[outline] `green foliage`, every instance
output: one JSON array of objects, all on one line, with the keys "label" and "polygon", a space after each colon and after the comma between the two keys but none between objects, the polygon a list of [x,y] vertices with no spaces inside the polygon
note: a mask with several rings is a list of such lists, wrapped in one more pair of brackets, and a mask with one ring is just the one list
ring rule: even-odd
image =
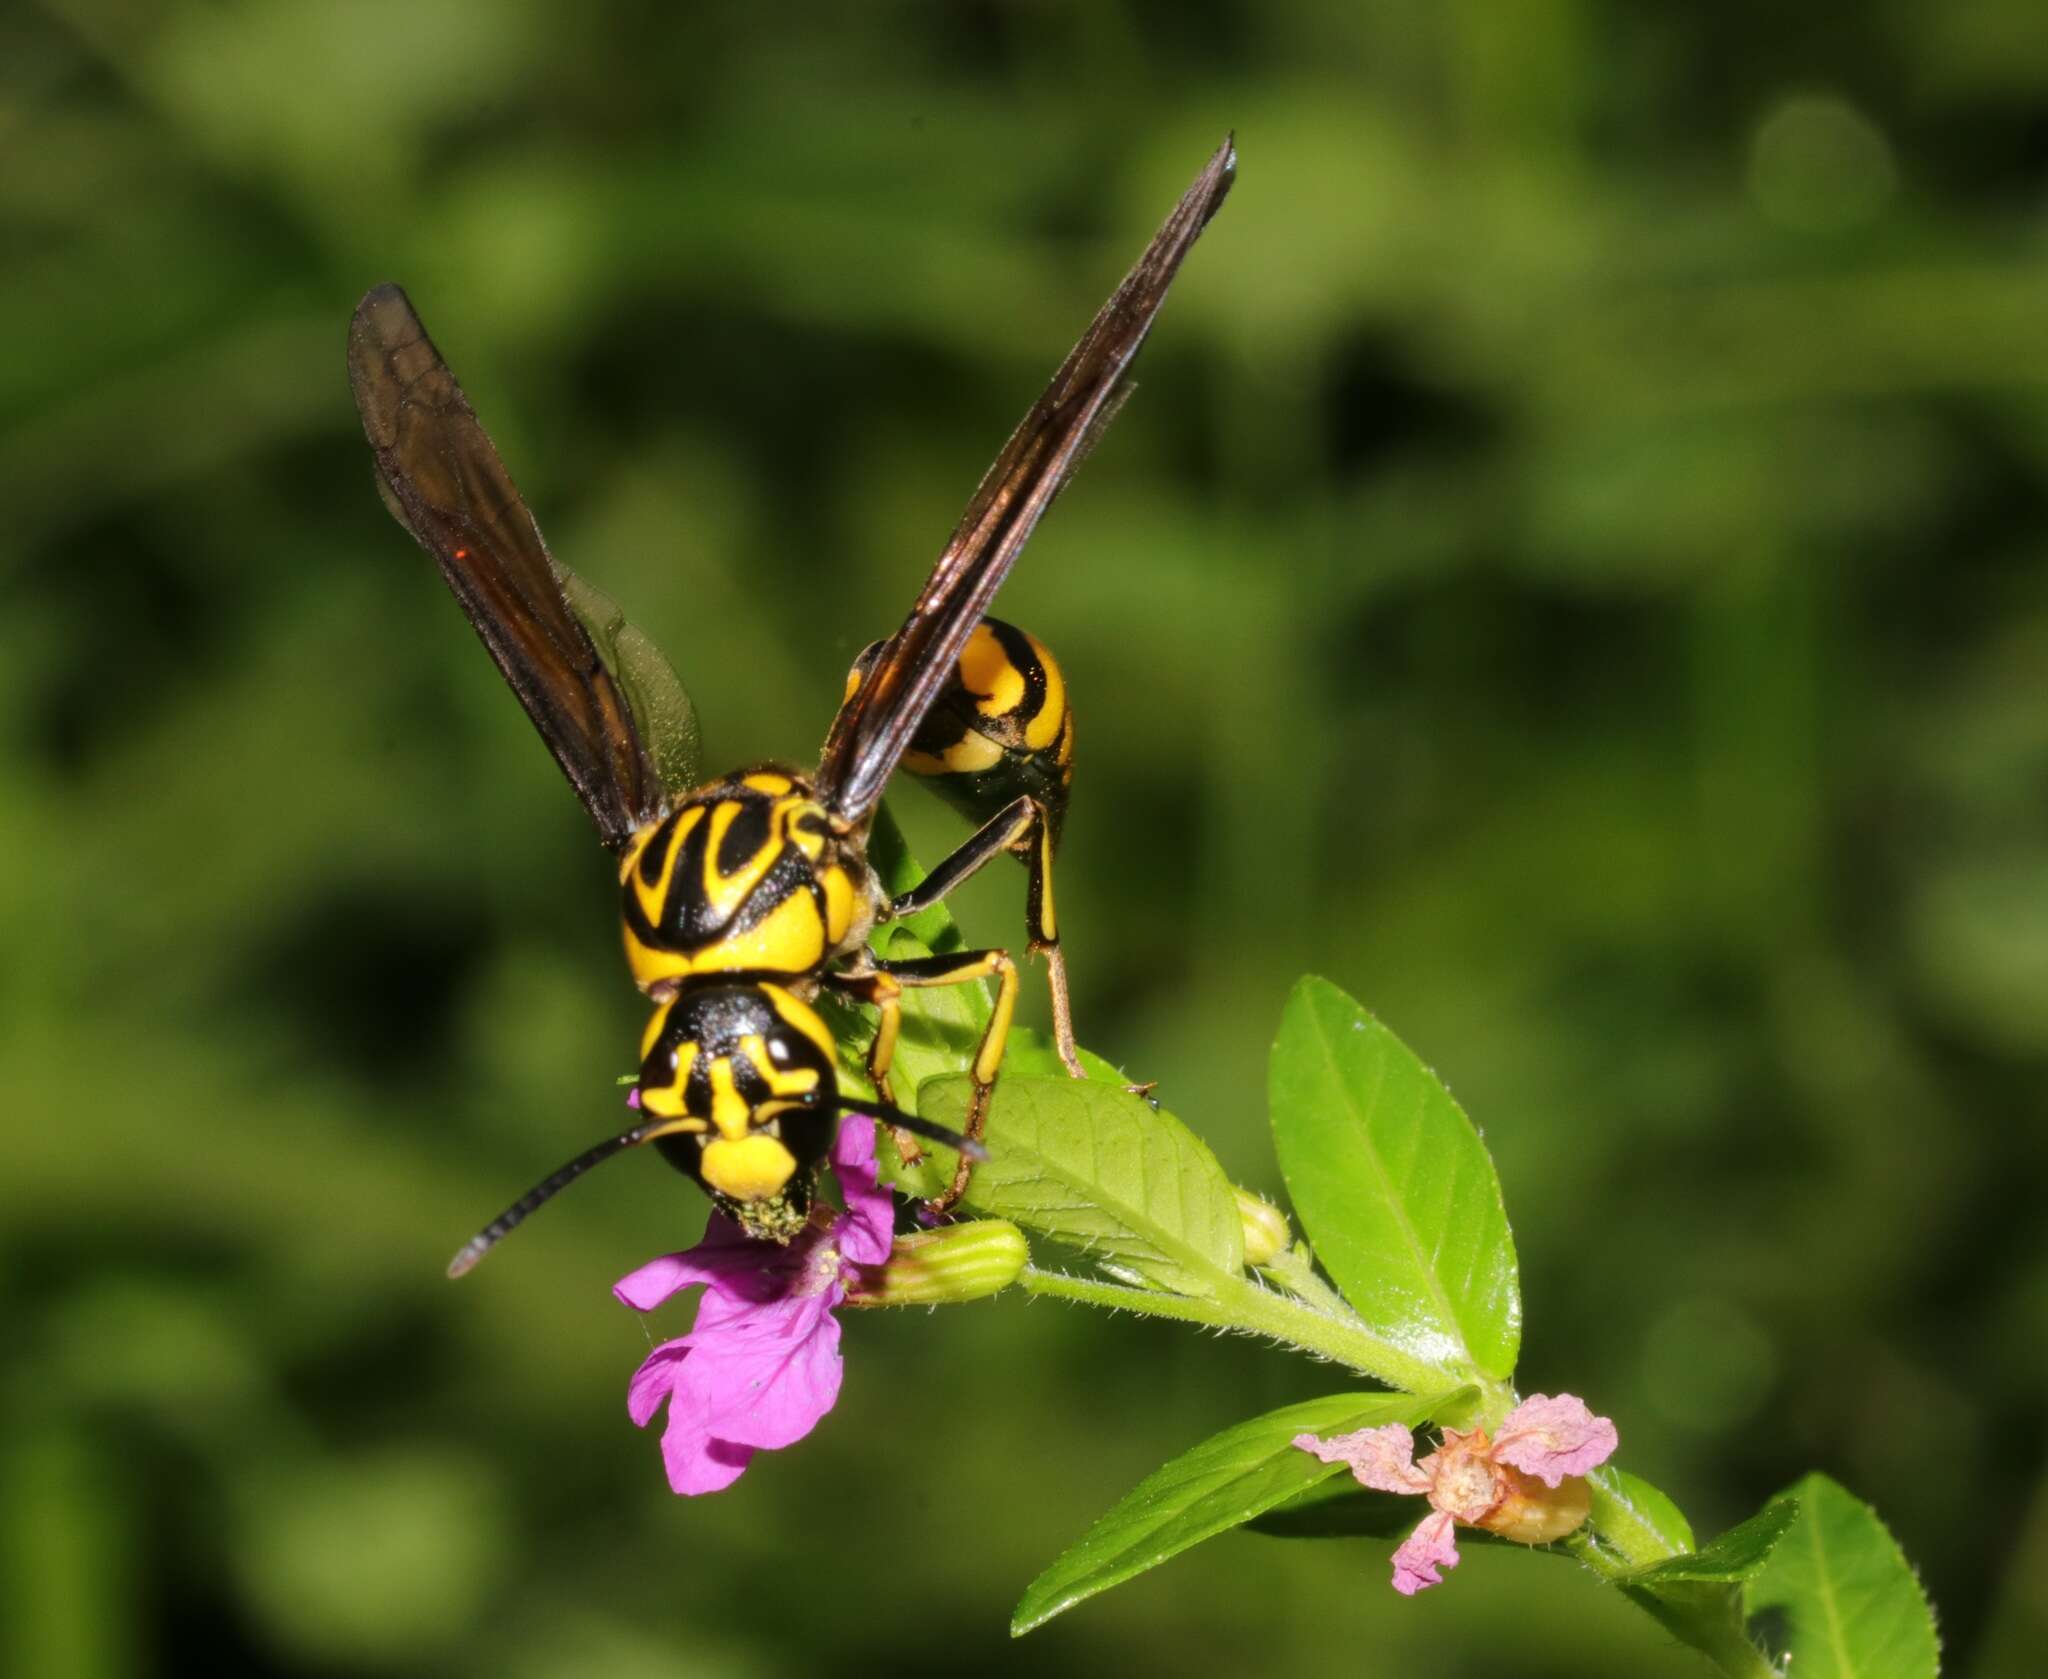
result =
[{"label": "green foliage", "polygon": [[1666,1583],[1689,1582],[1738,1583],[1757,1575],[1799,1515],[1799,1505],[1789,1498],[1772,1504],[1698,1550],[1675,1555],[1630,1572],[1623,1578],[1631,1585],[1656,1587]]},{"label": "green foliage", "polygon": [[[811,1440],[721,1499],[677,1505],[619,1399],[646,1338],[608,1283],[697,1233],[702,1198],[650,1157],[608,1166],[457,1287],[439,1279],[450,1248],[564,1155],[611,1130],[646,1011],[620,975],[610,865],[427,562],[380,510],[341,372],[341,328],[366,284],[403,280],[456,366],[556,549],[666,648],[703,711],[707,765],[811,760],[855,649],[894,627],[986,462],[1190,167],[1232,125],[1244,178],[1160,321],[1129,406],[1035,538],[1001,604],[1059,652],[1080,711],[1078,782],[1058,879],[1081,1031],[1195,1129],[1233,1179],[1276,1200],[1261,1061],[1276,999],[1308,968],[1370,1003],[1479,1116],[1515,1214],[1532,1386],[1571,1383],[1623,1419],[1626,1461],[1719,1512],[1762,1509],[1813,1442],[1908,1542],[1958,1674],[2030,1679],[2039,1667],[2043,1484],[2013,1453],[2043,1411],[2044,1153],[2029,1142],[2048,1037],[2048,656],[2048,312],[2041,305],[2038,115],[2048,97],[2038,0],[1909,7],[1334,7],[1321,0],[697,10],[445,0],[0,7],[0,306],[12,330],[0,370],[0,1315],[0,1672],[358,1671],[373,1658],[332,1612],[362,1581],[340,1546],[295,1549],[288,1580],[259,1573],[273,1496],[341,1529],[353,1467],[440,1460],[422,1489],[488,1482],[488,1551],[429,1556],[373,1660],[389,1679],[866,1672],[927,1659],[1001,1668],[1016,1585],[1179,1442],[1349,1380],[1271,1349],[1024,1299],[850,1323],[842,1407]],[[1682,1679],[1701,1663],[1623,1601],[1556,1566],[1479,1556],[1433,1601],[1391,1604],[1370,1547],[1223,1539],[1036,1636],[1076,1679],[1171,1670]],[[1682,1548],[1621,1471],[1596,1481],[1599,1538]],[[959,906],[973,944],[1015,942],[1022,871],[992,868]],[[917,1566],[883,1565],[824,1510],[912,1524]],[[961,837],[954,815],[911,787],[891,794],[921,856]]]},{"label": "green foliage", "polygon": [[[1000,1081],[986,1127],[990,1159],[971,1177],[966,1204],[972,1211],[1009,1220],[1086,1256],[1089,1263],[1109,1274],[1187,1295],[1209,1296],[1243,1271],[1242,1223],[1231,1188],[1211,1152],[1172,1116],[1136,1097],[1091,1081],[1010,1076]],[[956,1128],[964,1122],[971,1085],[964,1076],[932,1081],[918,1092],[921,1115]]]},{"label": "green foliage", "polygon": [[1932,1679],[1939,1669],[1939,1646],[1932,1614],[1915,1573],[1873,1510],[1825,1475],[1811,1474],[1786,1491],[1786,1499],[1796,1504],[1797,1517],[1767,1558],[1745,1575],[1744,1604],[1759,1620],[1767,1641],[1802,1679]]},{"label": "green foliage", "polygon": [[1515,1254],[1493,1166],[1471,1124],[1438,1080],[1389,1032],[1328,982],[1308,978],[1295,987],[1272,1056],[1269,1087],[1276,1151],[1298,1214],[1323,1264],[1368,1325],[1389,1341],[1457,1381],[1472,1373],[1503,1380],[1512,1373],[1520,1338],[1521,1310]]},{"label": "green foliage", "polygon": [[1089,1597],[1125,1581],[1192,1546],[1262,1514],[1340,1471],[1291,1445],[1302,1432],[1330,1435],[1391,1422],[1417,1424],[1431,1413],[1431,1401],[1405,1396],[1365,1396],[1353,1394],[1310,1400],[1234,1425],[1169,1461],[1113,1506],[1029,1586],[1012,1617],[1011,1632],[1020,1636]]}]

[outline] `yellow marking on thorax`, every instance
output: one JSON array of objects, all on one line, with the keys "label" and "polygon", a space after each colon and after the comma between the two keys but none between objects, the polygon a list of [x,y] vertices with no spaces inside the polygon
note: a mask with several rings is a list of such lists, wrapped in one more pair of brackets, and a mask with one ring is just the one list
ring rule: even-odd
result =
[{"label": "yellow marking on thorax", "polygon": [[[771,817],[774,827],[811,862],[816,863],[823,855],[828,837],[827,828],[829,818],[823,807],[808,799],[792,797],[784,800],[777,806]],[[808,815],[813,815],[818,819],[809,823],[801,821]]]},{"label": "yellow marking on thorax", "polygon": [[837,947],[849,932],[856,906],[856,895],[850,874],[845,868],[834,866],[824,871],[822,878],[826,901],[825,933],[828,946]]},{"label": "yellow marking on thorax", "polygon": [[703,816],[702,807],[691,807],[682,812],[669,834],[656,883],[649,887],[638,870],[643,851],[659,829],[652,827],[643,831],[622,860],[621,882],[630,881],[638,904],[651,926],[659,927],[676,860],[686,840]]},{"label": "yellow marking on thorax", "polygon": [[731,918],[777,861],[785,844],[783,832],[772,816],[767,840],[731,875],[720,874],[717,860],[725,836],[744,808],[738,800],[723,800],[712,810],[703,859],[703,885],[707,903],[719,919]]},{"label": "yellow marking on thorax", "polygon": [[749,931],[727,938],[699,955],[696,972],[728,972],[750,970],[790,974],[807,973],[823,963],[828,948],[817,904],[810,892],[800,890],[790,894]]},{"label": "yellow marking on thorax", "polygon": [[1045,687],[1041,708],[1027,723],[1024,730],[1024,742],[1033,752],[1045,749],[1058,737],[1066,714],[1066,702],[1064,678],[1056,662],[1046,648],[1027,632],[1026,637],[1044,673]]},{"label": "yellow marking on thorax", "polygon": [[774,771],[755,771],[745,776],[740,785],[774,796],[784,795],[792,791],[794,784],[787,775]]},{"label": "yellow marking on thorax", "polygon": [[993,718],[1004,716],[1021,703],[1026,691],[1024,675],[1011,661],[998,638],[984,623],[977,626],[962,652],[957,667],[959,679],[966,688],[977,696],[977,708],[983,715]]}]

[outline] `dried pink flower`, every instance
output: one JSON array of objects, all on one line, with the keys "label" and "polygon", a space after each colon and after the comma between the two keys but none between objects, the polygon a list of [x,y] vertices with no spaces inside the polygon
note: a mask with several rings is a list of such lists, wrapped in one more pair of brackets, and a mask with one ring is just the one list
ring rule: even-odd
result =
[{"label": "dried pink flower", "polygon": [[1516,1406],[1491,1439],[1485,1430],[1444,1430],[1438,1450],[1416,1463],[1412,1431],[1399,1424],[1382,1425],[1327,1439],[1304,1433],[1291,1442],[1326,1463],[1344,1463],[1362,1485],[1375,1490],[1426,1496],[1433,1510],[1393,1555],[1393,1587],[1406,1596],[1441,1582],[1440,1569],[1456,1566],[1455,1524],[1477,1526],[1525,1544],[1547,1543],[1571,1533],[1586,1520],[1591,1500],[1581,1476],[1613,1454],[1619,1439],[1612,1421],[1595,1415],[1574,1395],[1536,1395]]},{"label": "dried pink flower", "polygon": [[676,1494],[691,1495],[721,1490],[740,1476],[756,1451],[782,1448],[806,1436],[837,1400],[842,1372],[836,1311],[858,1266],[875,1266],[888,1258],[892,1237],[891,1197],[877,1185],[873,1120],[853,1114],[842,1120],[831,1158],[848,1211],[811,1226],[787,1245],[747,1238],[734,1222],[714,1213],[703,1241],[685,1252],[664,1256],[622,1278],[613,1291],[622,1302],[641,1311],[652,1310],[684,1287],[706,1287],[691,1332],[652,1350],[629,1384],[629,1415],[644,1428],[666,1400],[669,1413],[662,1443],[668,1478]]}]

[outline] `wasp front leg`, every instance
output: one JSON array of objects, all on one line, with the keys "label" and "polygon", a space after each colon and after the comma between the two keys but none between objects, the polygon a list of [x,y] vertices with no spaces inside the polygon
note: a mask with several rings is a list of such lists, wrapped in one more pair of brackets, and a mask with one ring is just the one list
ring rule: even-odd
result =
[{"label": "wasp front leg", "polygon": [[[890,1074],[901,1025],[901,982],[878,969],[873,958],[863,953],[858,966],[825,975],[825,983],[851,999],[877,1008],[877,1028],[867,1054],[866,1071],[881,1104],[896,1107]],[[902,1161],[913,1166],[923,1158],[923,1148],[902,1126],[891,1125],[891,1133]]]},{"label": "wasp front leg", "polygon": [[886,912],[887,919],[902,919],[934,905],[999,854],[1016,854],[1027,866],[1026,921],[1030,952],[1047,960],[1055,1042],[1064,1067],[1074,1078],[1085,1078],[1074,1033],[1067,975],[1059,938],[1052,884],[1053,826],[1045,807],[1034,797],[1027,795],[1016,798],[935,868],[920,884],[892,901]]},{"label": "wasp front leg", "polygon": [[[1019,987],[1016,963],[1005,949],[981,949],[907,960],[872,959],[864,969],[832,976],[831,983],[857,997],[875,1002],[883,1017],[877,1033],[876,1048],[886,1040],[889,1049],[882,1055],[878,1074],[875,1048],[871,1048],[868,1069],[882,1092],[900,1021],[900,989],[957,985],[996,978],[998,994],[969,1070],[974,1084],[964,1136],[978,1144],[984,1134],[990,1098],[1007,1045]],[[957,1204],[969,1181],[971,1163],[963,1153],[950,1187],[928,1204],[941,1214]],[[913,1142],[903,1156],[908,1163],[922,1157]],[[906,1140],[898,1134],[899,1150]]]}]

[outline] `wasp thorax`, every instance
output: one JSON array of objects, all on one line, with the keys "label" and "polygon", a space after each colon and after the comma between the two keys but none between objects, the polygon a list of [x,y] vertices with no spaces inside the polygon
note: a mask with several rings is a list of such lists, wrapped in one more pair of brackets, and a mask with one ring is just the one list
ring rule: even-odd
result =
[{"label": "wasp thorax", "polygon": [[672,812],[634,832],[622,855],[620,871],[625,950],[637,985],[658,998],[695,979],[728,974],[807,975],[863,937],[876,907],[868,873],[807,783],[786,771],[757,768],[690,793]]},{"label": "wasp thorax", "polygon": [[665,1159],[700,1182],[753,1233],[783,1239],[801,1228],[808,1203],[810,1175],[829,1147],[836,1111],[835,1045],[822,1019],[793,993],[772,984],[694,986],[660,1007],[648,1026],[638,1087],[640,1110],[651,1120],[667,1123],[653,1139]]}]

